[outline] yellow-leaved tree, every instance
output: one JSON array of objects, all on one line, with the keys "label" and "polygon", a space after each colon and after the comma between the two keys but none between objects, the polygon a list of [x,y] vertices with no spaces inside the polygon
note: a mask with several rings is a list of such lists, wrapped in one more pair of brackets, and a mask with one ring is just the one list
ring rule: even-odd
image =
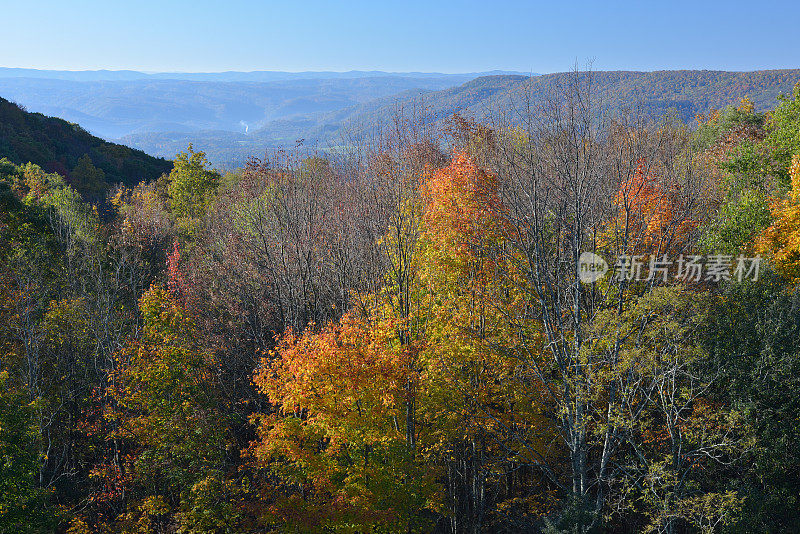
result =
[{"label": "yellow-leaved tree", "polygon": [[[448,166],[428,174],[423,187],[424,209],[424,230],[420,241],[419,262],[420,276],[427,298],[426,347],[422,354],[428,395],[427,414],[433,425],[430,452],[437,454],[446,472],[451,529],[455,532],[480,530],[490,523],[502,525],[511,511],[519,517],[535,517],[548,510],[542,504],[542,483],[530,466],[541,462],[555,433],[543,412],[551,408],[528,367],[521,365],[520,346],[542,337],[537,323],[526,313],[525,282],[514,274],[514,257],[497,253],[502,247],[503,210],[498,193],[496,176],[479,167],[466,152],[457,152]],[[498,488],[498,481],[510,472],[517,473]],[[491,511],[488,500],[500,503]]]},{"label": "yellow-leaved tree", "polygon": [[800,155],[795,155],[790,166],[791,187],[786,198],[773,200],[770,207],[774,221],[763,233],[758,242],[757,246],[758,252],[770,254],[778,271],[795,282],[800,282]]}]

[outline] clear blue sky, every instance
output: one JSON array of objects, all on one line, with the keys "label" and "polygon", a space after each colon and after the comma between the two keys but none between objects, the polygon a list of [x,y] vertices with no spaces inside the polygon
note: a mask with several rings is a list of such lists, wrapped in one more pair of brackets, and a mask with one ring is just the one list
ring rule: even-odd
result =
[{"label": "clear blue sky", "polygon": [[406,0],[385,1],[245,0],[212,1],[202,0],[20,0],[3,2],[3,33],[0,48],[0,66],[52,69],[126,69],[158,71],[287,70],[368,70],[462,72],[500,69],[539,72],[562,71],[592,58],[594,70],[615,69],[645,70],[691,68],[738,70],[800,67],[800,1],[678,1],[670,0],[630,2],[566,0],[524,2],[498,0],[449,2]]}]

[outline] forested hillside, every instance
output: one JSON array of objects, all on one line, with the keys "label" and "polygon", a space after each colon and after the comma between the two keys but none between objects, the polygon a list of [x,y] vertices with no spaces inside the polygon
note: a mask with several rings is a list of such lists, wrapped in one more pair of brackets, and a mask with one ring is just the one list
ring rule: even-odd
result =
[{"label": "forested hillside", "polygon": [[[124,142],[153,154],[169,156],[191,143],[205,151],[213,163],[233,167],[242,165],[251,154],[262,154],[266,148],[294,147],[301,138],[304,144],[324,150],[352,144],[352,139],[385,127],[399,109],[411,110],[440,125],[456,112],[484,122],[503,110],[514,120],[519,118],[509,110],[525,108],[530,103],[537,106],[552,90],[569,82],[570,72],[534,76],[502,75],[480,77],[457,86],[437,91],[414,90],[386,96],[340,110],[279,118],[266,124],[259,130],[251,130],[248,134],[219,131],[187,133],[183,132],[139,133],[126,136]],[[635,108],[645,117],[657,117],[673,110],[683,121],[690,121],[697,113],[705,113],[747,96],[760,111],[772,108],[779,94],[789,94],[800,74],[800,70],[784,70],[745,72],[688,71],[645,72],[603,71],[583,74],[591,79],[592,92],[598,103],[598,110],[615,111]]]},{"label": "forested hillside", "polygon": [[50,172],[56,172],[62,175],[82,193],[91,197],[100,197],[113,185],[119,183],[134,185],[142,180],[152,180],[164,173],[168,173],[172,166],[171,162],[150,156],[141,151],[117,144],[107,142],[91,135],[79,126],[60,119],[29,112],[0,97],[0,156],[18,164],[35,163]]},{"label": "forested hillside", "polygon": [[[770,105],[789,73],[754,75],[701,74],[707,88],[693,88],[680,74],[599,74],[608,91],[597,92],[581,72],[549,85],[527,108],[504,108],[518,118],[504,123],[456,115],[433,121],[395,114],[392,127],[338,152],[283,151],[223,175],[192,147],[177,154],[171,169],[126,148],[100,143],[66,122],[25,113],[5,101],[1,128],[17,133],[0,163],[0,533],[442,533],[736,533],[800,531],[800,113],[800,83]],[[91,159],[113,149],[127,184],[108,192],[109,213],[102,217],[62,176],[24,158],[41,153],[60,162],[59,139],[69,146],[83,139]],[[487,78],[461,89],[484,101],[528,80]],[[683,97],[705,113],[687,120],[649,113]],[[624,105],[636,81],[653,92],[650,110]]]}]

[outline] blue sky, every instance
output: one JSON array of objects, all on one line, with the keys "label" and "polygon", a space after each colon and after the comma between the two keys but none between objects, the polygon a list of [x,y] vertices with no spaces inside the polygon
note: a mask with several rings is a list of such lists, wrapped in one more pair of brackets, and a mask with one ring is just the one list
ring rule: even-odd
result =
[{"label": "blue sky", "polygon": [[439,2],[435,0],[357,1],[155,0],[26,1],[4,2],[0,66],[57,69],[128,69],[152,71],[300,70],[364,70],[466,72],[498,69],[538,72],[562,71],[591,59],[594,70],[616,69],[647,70],[681,68],[739,70],[800,67],[800,1],[643,1],[635,2],[556,0],[548,2],[496,1]]}]

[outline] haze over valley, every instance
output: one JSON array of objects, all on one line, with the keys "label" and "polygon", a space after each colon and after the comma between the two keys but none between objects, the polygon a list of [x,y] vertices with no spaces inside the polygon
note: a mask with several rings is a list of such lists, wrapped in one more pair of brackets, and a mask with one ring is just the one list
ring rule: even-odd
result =
[{"label": "haze over valley", "polygon": [[[441,121],[456,113],[483,120],[499,109],[521,104],[526,98],[540,99],[568,77],[566,73],[543,75],[499,72],[454,74],[428,73],[393,73],[369,71],[292,73],[268,71],[208,73],[144,73],[132,71],[45,71],[30,69],[0,69],[0,94],[32,111],[63,118],[106,140],[124,143],[154,156],[170,158],[190,144],[206,152],[212,164],[228,168],[241,166],[250,156],[279,148],[303,147],[324,150],[347,143],[348,135],[379,131],[400,109],[423,108],[426,121]],[[592,73],[595,91],[609,109],[637,106],[653,118],[674,111],[683,121],[747,95],[760,111],[774,105],[779,94],[788,93],[800,73],[797,69],[747,72],[699,71],[602,71]]]}]

